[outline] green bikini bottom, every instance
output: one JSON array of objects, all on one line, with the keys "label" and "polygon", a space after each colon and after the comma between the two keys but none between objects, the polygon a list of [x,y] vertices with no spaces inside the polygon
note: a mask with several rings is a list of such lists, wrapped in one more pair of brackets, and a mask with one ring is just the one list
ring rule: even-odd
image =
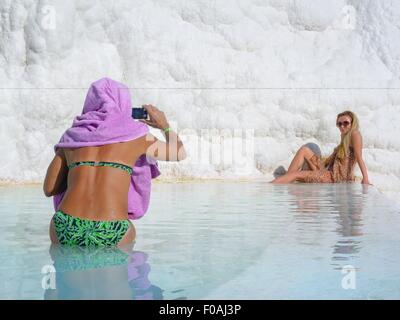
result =
[{"label": "green bikini bottom", "polygon": [[129,229],[129,220],[103,221],[98,221],[83,219],[69,215],[59,209],[54,215],[53,218],[56,233],[60,244],[67,245],[90,246],[112,246],[117,245]]}]

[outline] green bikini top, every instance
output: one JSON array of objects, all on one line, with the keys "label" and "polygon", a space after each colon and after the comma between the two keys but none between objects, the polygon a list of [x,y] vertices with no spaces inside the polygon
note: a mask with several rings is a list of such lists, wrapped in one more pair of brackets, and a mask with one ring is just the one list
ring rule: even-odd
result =
[{"label": "green bikini top", "polygon": [[82,161],[80,162],[76,162],[72,163],[67,167],[70,169],[77,166],[84,166],[82,165],[91,166],[107,166],[121,169],[129,173],[130,176],[133,172],[133,168],[124,164],[114,162],[98,161]]}]

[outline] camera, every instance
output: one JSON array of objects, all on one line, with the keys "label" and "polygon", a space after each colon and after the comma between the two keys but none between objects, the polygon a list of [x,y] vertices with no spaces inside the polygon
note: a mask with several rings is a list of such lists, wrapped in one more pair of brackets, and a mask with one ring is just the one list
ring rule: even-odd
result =
[{"label": "camera", "polygon": [[132,107],[132,118],[135,119],[146,119],[148,118],[148,114],[147,110],[140,106],[135,106],[137,107]]}]

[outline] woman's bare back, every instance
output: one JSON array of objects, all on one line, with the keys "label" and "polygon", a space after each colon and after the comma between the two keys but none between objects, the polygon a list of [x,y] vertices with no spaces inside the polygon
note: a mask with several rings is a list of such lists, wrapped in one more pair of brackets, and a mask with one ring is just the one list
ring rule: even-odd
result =
[{"label": "woman's bare back", "polygon": [[[69,170],[67,183],[68,185],[67,190],[60,205],[59,209],[73,216],[79,217],[83,219],[100,220],[122,220],[128,218],[128,193],[131,177],[127,172],[121,169],[107,166],[77,166]],[[63,148],[66,160],[68,165],[75,162],[86,161],[106,161],[124,164],[133,168],[136,161],[145,151],[145,136],[130,141],[94,147],[70,148]]]}]

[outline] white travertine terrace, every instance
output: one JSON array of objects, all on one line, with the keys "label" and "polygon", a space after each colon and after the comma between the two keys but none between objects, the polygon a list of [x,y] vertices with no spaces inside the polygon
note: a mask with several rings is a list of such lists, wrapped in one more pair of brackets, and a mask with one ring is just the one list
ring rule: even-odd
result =
[{"label": "white travertine terrace", "polygon": [[[359,116],[364,142],[364,156],[372,183],[389,196],[397,198],[400,193],[400,41],[400,2],[367,0],[282,1],[274,0],[133,1],[129,0],[71,1],[1,0],[0,5],[0,180],[4,182],[40,182],[54,153],[52,148],[64,130],[71,125],[73,117],[80,114],[86,92],[91,82],[106,76],[125,83],[130,87],[133,105],[151,103],[165,111],[171,122],[177,124],[189,154],[195,155],[199,146],[209,146],[216,141],[201,133],[201,129],[215,129],[215,139],[234,129],[254,129],[254,152],[246,156],[247,169],[238,173],[234,165],[223,163],[202,163],[194,156],[180,163],[159,163],[164,177],[215,178],[261,178],[271,180],[273,170],[280,165],[287,166],[295,151],[304,143],[312,141],[320,145],[324,154],[328,154],[339,141],[339,134],[335,124],[335,115],[346,109],[354,110]],[[212,149],[201,149],[203,155]]]}]

